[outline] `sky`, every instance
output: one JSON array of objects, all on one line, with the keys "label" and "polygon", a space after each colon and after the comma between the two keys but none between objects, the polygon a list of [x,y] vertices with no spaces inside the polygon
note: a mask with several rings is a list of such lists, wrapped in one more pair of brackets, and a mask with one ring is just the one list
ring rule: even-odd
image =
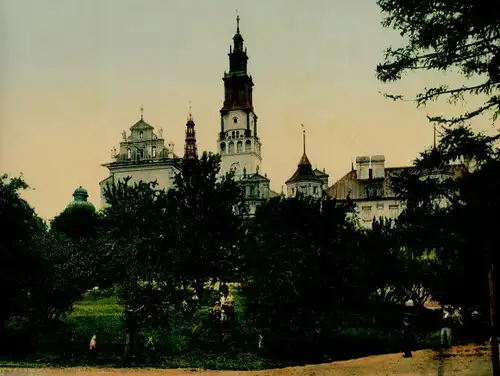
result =
[{"label": "sky", "polygon": [[[81,185],[89,191],[89,199],[99,208],[100,202],[98,182],[108,176],[108,170],[100,165],[109,162],[112,148],[118,147],[122,132],[140,119],[140,107],[144,106],[144,120],[156,127],[161,127],[167,143],[173,140],[177,154],[182,154],[186,119],[191,101],[199,150],[215,151],[224,91],[222,77],[228,66],[228,52],[236,27],[236,14],[241,15],[240,27],[249,55],[249,71],[254,79],[254,108],[259,120],[263,159],[262,170],[271,180],[271,188],[278,192],[295,170],[302,153],[302,123],[307,133],[307,154],[313,166],[327,171],[331,185],[349,171],[356,156],[383,154],[388,166],[407,166],[422,150],[433,144],[433,130],[425,114],[439,114],[447,110],[440,104],[418,110],[412,102],[395,102],[384,98],[380,92],[413,94],[443,79],[442,74],[415,74],[396,84],[384,84],[376,80],[375,67],[383,58],[384,49],[405,42],[396,33],[381,26],[382,16],[374,0],[311,0],[307,2],[296,0],[0,0],[0,171],[16,177],[21,173],[32,188],[23,195],[43,219],[53,218],[71,201],[74,189]],[[457,78],[449,74],[445,79],[452,83]]]}]

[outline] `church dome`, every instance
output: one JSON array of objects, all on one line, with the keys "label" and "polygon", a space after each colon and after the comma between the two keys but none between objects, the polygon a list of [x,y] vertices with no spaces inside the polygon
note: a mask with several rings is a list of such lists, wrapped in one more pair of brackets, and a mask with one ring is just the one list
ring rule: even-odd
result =
[{"label": "church dome", "polygon": [[69,208],[80,207],[86,207],[90,209],[95,210],[95,208],[93,204],[87,200],[89,195],[88,194],[87,190],[81,186],[74,190],[73,196],[74,198],[72,202],[68,204],[67,209]]}]

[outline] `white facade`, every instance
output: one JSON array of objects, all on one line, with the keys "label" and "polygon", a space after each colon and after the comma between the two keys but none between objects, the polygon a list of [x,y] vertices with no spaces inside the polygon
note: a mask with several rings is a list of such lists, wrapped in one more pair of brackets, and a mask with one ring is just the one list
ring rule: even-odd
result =
[{"label": "white facade", "polygon": [[219,133],[218,144],[217,150],[221,157],[221,173],[224,174],[234,168],[236,175],[242,175],[244,170],[249,174],[261,171],[262,158],[261,153],[261,144],[256,135],[257,131],[257,118],[253,112],[246,112],[242,110],[233,110],[221,116],[222,128],[223,132]]},{"label": "white facade", "polygon": [[356,202],[356,209],[361,225],[368,228],[371,227],[374,218],[378,219],[380,218],[397,219],[404,209],[406,204],[404,200],[392,199],[369,200]]},{"label": "white facade", "polygon": [[115,161],[102,165],[109,170],[109,176],[100,182],[101,204],[102,208],[106,205],[104,197],[104,190],[107,184],[116,183],[130,176],[129,184],[133,184],[140,181],[147,182],[157,181],[159,189],[169,189],[173,187],[175,175],[179,170],[179,158],[176,157],[173,151],[173,142],[166,146],[163,138],[161,129],[157,134],[152,126],[146,123],[141,116],[141,120],[131,127],[129,136],[123,131],[119,152],[113,151],[112,157]]},{"label": "white facade", "polygon": [[[353,167],[347,174],[331,186],[328,190],[328,195],[333,198],[340,200],[344,200],[349,197],[355,204],[360,224],[364,227],[370,228],[375,218],[397,219],[402,212],[406,207],[406,200],[395,196],[391,186],[391,179],[405,170],[413,168],[412,166],[400,167],[385,167],[385,158],[382,154],[374,156],[362,156],[356,158],[356,168]],[[425,175],[424,178],[441,179],[460,175],[463,171],[463,165],[450,165],[448,172],[438,171],[432,171]],[[439,203],[445,205],[444,199]]]},{"label": "white facade", "polygon": [[297,181],[299,182],[290,183],[286,185],[287,191],[287,197],[294,197],[300,194],[314,198],[321,198],[323,190],[322,189],[322,185],[321,181]]}]

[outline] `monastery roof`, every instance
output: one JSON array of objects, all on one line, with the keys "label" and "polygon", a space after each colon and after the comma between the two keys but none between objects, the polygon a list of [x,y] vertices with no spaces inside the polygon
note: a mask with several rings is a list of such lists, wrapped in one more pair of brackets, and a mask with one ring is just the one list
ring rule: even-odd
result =
[{"label": "monastery roof", "polygon": [[131,130],[139,130],[154,129],[154,127],[144,121],[142,117],[141,118],[141,119],[133,125],[130,129]]},{"label": "monastery roof", "polygon": [[287,184],[304,181],[311,182],[316,182],[320,181],[320,180],[313,170],[310,162],[305,152],[304,152],[299,162],[296,170],[292,177],[284,183]]},{"label": "monastery roof", "polygon": [[[353,200],[368,200],[373,198],[369,196],[367,188],[373,185],[375,185],[381,188],[381,198],[388,199],[392,199],[396,198],[396,195],[392,189],[391,184],[391,179],[399,175],[404,171],[415,169],[413,166],[407,166],[405,167],[386,167],[384,170],[385,174],[382,179],[369,179],[361,180],[357,178],[357,171],[353,169],[327,189],[327,193],[329,197],[340,200],[344,200],[348,197]],[[449,168],[451,175],[458,176],[464,172],[464,165],[450,165]]]},{"label": "monastery roof", "polygon": [[314,172],[316,176],[321,177],[327,177],[329,176],[326,172],[321,170],[317,168],[312,172]]},{"label": "monastery roof", "polygon": [[246,175],[248,176],[244,179],[246,180],[261,181],[270,181],[270,179],[265,176],[262,176],[262,175],[258,173],[253,173],[255,174]]}]

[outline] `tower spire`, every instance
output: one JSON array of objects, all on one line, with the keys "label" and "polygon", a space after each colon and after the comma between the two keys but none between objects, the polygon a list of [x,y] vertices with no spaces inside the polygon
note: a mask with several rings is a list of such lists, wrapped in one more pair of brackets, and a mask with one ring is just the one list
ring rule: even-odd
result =
[{"label": "tower spire", "polygon": [[303,153],[305,156],[306,152],[306,133],[305,128],[303,124],[301,124],[303,131]]},{"label": "tower spire", "polygon": [[141,121],[143,121],[143,117],[144,111],[143,105],[141,105],[140,109],[141,117]]},{"label": "tower spire", "polygon": [[240,19],[238,9],[236,9],[237,17],[236,16],[237,26],[237,32],[235,33],[239,34],[240,32],[240,26],[239,28]]},{"label": "tower spire", "polygon": [[197,149],[195,131],[195,124],[192,116],[191,103],[189,101],[189,112],[188,119],[186,125],[185,151],[184,156],[184,160],[194,160],[198,157],[197,153]]}]

